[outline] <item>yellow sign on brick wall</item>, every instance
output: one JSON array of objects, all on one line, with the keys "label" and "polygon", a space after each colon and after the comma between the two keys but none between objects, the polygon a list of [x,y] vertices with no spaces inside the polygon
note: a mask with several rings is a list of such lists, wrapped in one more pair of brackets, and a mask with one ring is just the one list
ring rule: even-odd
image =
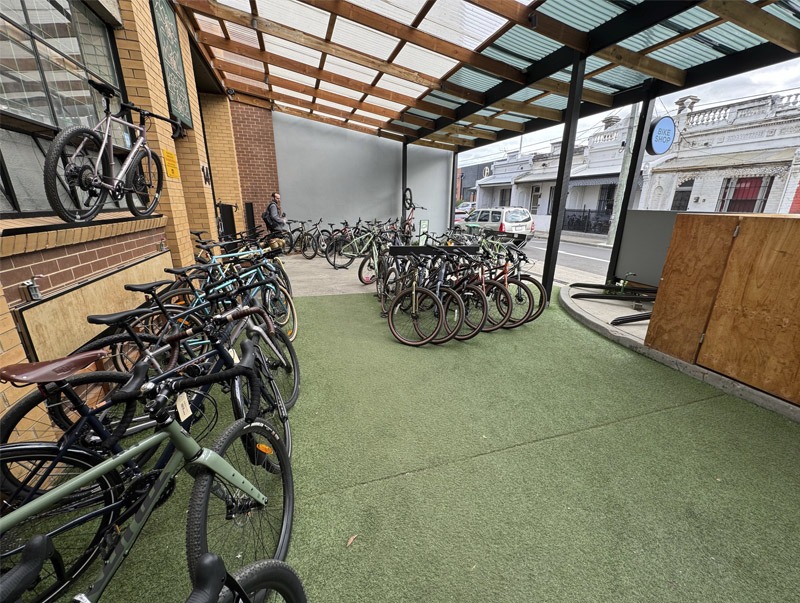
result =
[{"label": "yellow sign on brick wall", "polygon": [[168,150],[164,150],[163,154],[165,170],[168,177],[176,179],[180,179],[180,175],[178,165],[177,157],[175,153]]}]

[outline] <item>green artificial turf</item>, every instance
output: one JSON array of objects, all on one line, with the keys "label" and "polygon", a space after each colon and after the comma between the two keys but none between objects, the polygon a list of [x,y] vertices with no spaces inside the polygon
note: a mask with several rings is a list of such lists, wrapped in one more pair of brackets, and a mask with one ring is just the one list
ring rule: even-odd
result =
[{"label": "green artificial turf", "polygon": [[[296,504],[293,540],[288,560],[302,576],[311,602],[397,602],[670,601],[798,601],[800,566],[800,425],[721,392],[608,341],[571,320],[554,304],[537,322],[513,331],[484,334],[469,342],[410,349],[395,342],[374,298],[369,294],[296,299],[300,322],[296,347],[302,370],[301,396],[291,415]],[[180,601],[186,590],[183,544],[188,475],[167,505],[158,511],[104,601]]]}]

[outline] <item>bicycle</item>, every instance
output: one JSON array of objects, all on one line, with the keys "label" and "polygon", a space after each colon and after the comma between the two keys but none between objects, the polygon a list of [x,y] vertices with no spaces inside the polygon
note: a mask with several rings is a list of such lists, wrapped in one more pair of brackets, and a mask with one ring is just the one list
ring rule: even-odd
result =
[{"label": "bicycle", "polygon": [[[30,486],[3,500],[4,512],[0,520],[0,558],[5,563],[19,558],[32,534],[47,534],[53,541],[56,549],[66,558],[61,575],[56,570],[38,579],[32,599],[38,602],[56,600],[102,552],[104,562],[99,577],[78,600],[97,602],[128,553],[154,510],[172,493],[174,478],[185,464],[195,482],[189,502],[187,522],[187,558],[191,576],[195,576],[199,557],[210,550],[222,554],[230,567],[240,568],[267,555],[283,560],[288,550],[294,505],[293,479],[289,457],[280,437],[268,423],[255,420],[256,407],[226,429],[212,448],[203,448],[181,425],[181,392],[210,383],[246,375],[252,391],[259,391],[254,365],[254,347],[249,345],[240,364],[212,375],[168,379],[157,384],[147,380],[147,370],[135,372],[130,381],[113,396],[119,402],[144,399],[146,412],[158,424],[158,431],[122,452],[104,460],[90,451],[75,447],[64,449],[55,444],[33,442],[3,445],[0,462],[5,474],[28,471],[23,479]],[[175,449],[160,472],[126,485],[121,476],[121,470],[142,453],[159,447],[168,440]],[[5,379],[36,378],[19,365]],[[80,538],[89,539],[88,546],[74,546]],[[174,335],[170,343],[176,345],[180,334]],[[131,521],[122,531],[122,518]]]},{"label": "bicycle", "polygon": [[[175,138],[182,136],[182,125],[172,119],[158,115],[122,101],[120,113],[111,114],[110,99],[116,95],[114,89],[105,84],[89,80],[89,84],[102,95],[104,116],[95,127],[73,126],[62,130],[55,138],[49,148],[44,165],[44,186],[47,199],[54,212],[65,222],[88,222],[101,210],[109,194],[116,202],[125,197],[128,208],[136,217],[149,216],[155,209],[160,199],[163,185],[163,169],[160,157],[150,149],[147,143],[145,123],[149,117],[172,123]],[[114,154],[111,128],[114,123],[136,131],[137,137],[118,172],[114,173]],[[139,126],[121,117],[125,110],[139,112]]]}]

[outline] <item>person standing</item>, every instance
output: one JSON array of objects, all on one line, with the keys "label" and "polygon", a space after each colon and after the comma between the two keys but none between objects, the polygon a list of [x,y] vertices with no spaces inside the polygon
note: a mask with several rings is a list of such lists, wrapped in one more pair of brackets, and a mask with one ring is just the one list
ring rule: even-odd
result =
[{"label": "person standing", "polygon": [[285,214],[282,214],[280,210],[279,205],[281,198],[279,192],[273,192],[272,195],[271,200],[262,216],[262,218],[270,232],[283,231],[288,230],[287,224],[284,218]]}]

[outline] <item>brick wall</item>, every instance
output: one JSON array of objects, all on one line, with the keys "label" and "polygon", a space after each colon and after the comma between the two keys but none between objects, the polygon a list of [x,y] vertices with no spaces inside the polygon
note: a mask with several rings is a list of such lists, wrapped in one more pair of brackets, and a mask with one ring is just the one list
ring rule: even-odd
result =
[{"label": "brick wall", "polygon": [[101,274],[137,259],[154,253],[159,250],[161,241],[165,238],[163,229],[153,229],[114,237],[26,253],[0,259],[0,279],[7,304],[12,307],[23,300],[20,284],[35,275],[45,275],[36,281],[44,295],[55,290]]},{"label": "brick wall", "polygon": [[[0,365],[9,365],[24,362],[26,358],[21,342],[2,288],[0,288]],[[17,388],[8,383],[0,384],[0,416],[28,391],[24,388]]]},{"label": "brick wall", "polygon": [[260,217],[270,200],[272,191],[279,191],[277,164],[271,110],[232,101],[231,112],[243,202],[253,202],[257,223],[260,224]]}]

